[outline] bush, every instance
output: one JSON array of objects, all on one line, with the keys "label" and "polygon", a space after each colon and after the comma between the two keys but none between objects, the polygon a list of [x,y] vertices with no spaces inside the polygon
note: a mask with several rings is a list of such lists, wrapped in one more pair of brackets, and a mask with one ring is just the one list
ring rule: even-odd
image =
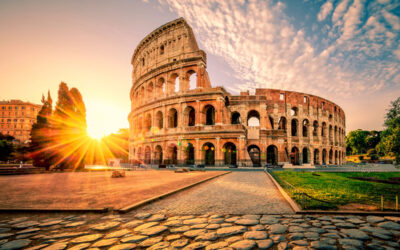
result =
[{"label": "bush", "polygon": [[369,149],[367,152],[367,155],[370,157],[374,156],[372,155],[377,155],[377,153],[376,149],[372,148],[373,149]]}]

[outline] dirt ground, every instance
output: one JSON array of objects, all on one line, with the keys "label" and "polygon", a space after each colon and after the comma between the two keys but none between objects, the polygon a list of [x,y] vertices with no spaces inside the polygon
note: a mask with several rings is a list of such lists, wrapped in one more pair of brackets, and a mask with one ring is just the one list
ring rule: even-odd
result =
[{"label": "dirt ground", "polygon": [[221,172],[199,172],[175,173],[172,171],[162,171],[150,170],[148,171],[127,171],[125,178],[111,178],[112,172],[100,172],[54,173],[30,175],[12,176],[0,176],[0,208],[64,208],[77,209],[113,207],[115,210],[155,196],[160,195],[210,177],[221,174]]}]

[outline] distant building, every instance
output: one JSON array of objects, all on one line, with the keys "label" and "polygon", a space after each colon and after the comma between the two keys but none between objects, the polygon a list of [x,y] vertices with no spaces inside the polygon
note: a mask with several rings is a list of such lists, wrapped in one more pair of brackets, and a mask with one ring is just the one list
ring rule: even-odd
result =
[{"label": "distant building", "polygon": [[9,101],[0,101],[0,132],[4,135],[10,135],[20,142],[25,143],[29,142],[30,138],[30,134],[32,126],[36,121],[38,112],[41,108],[41,105],[20,101],[22,100],[11,100]]}]

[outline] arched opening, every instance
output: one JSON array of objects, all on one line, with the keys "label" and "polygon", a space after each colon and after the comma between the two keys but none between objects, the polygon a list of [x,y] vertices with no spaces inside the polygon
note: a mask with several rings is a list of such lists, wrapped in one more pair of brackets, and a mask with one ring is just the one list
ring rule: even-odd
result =
[{"label": "arched opening", "polygon": [[319,135],[317,133],[318,125],[318,121],[315,120],[313,123],[313,136],[317,137],[315,136]]},{"label": "arched opening", "polygon": [[223,147],[224,157],[224,164],[227,165],[236,165],[237,160],[236,156],[237,158],[236,145],[230,142],[226,142]]},{"label": "arched opening", "polygon": [[168,127],[171,128],[176,128],[178,125],[178,114],[176,109],[175,108],[171,108],[168,113]]},{"label": "arched opening", "polygon": [[329,141],[331,142],[333,138],[332,139],[333,134],[332,136],[333,132],[332,125],[329,125]]},{"label": "arched opening", "polygon": [[333,164],[333,151],[332,148],[329,152],[329,164]]},{"label": "arched opening", "polygon": [[155,164],[162,164],[163,160],[163,156],[162,147],[159,145],[158,144],[155,148],[155,152],[154,156]]},{"label": "arched opening", "polygon": [[189,80],[189,90],[191,90],[196,89],[197,85],[197,73],[195,71],[191,70],[187,72],[187,76]]},{"label": "arched opening", "polygon": [[214,125],[215,123],[215,108],[211,105],[206,105],[204,108],[203,112],[205,115],[205,125]]},{"label": "arched opening", "polygon": [[162,129],[163,127],[163,113],[160,111],[159,110],[156,114],[156,125],[158,129]]},{"label": "arched opening", "polygon": [[150,82],[147,87],[147,98],[150,100],[154,99],[153,98],[153,91],[154,87],[153,86],[153,82]]},{"label": "arched opening", "polygon": [[306,148],[303,148],[302,157],[303,155],[303,164],[308,164],[309,162],[309,152],[308,148],[304,147]]},{"label": "arched opening", "polygon": [[326,137],[326,124],[324,121],[322,124],[321,133],[321,137]]},{"label": "arched opening", "polygon": [[151,162],[151,150],[149,146],[146,146],[145,149],[145,156],[144,163],[146,164],[150,164]]},{"label": "arched opening", "polygon": [[302,129],[303,137],[308,137],[308,132],[309,122],[306,118],[304,121],[303,119],[303,124]]},{"label": "arched opening", "polygon": [[271,145],[267,147],[267,163],[273,165],[277,165],[278,161],[278,150],[276,146],[275,145]]},{"label": "arched opening", "polygon": [[298,121],[296,119],[292,119],[291,124],[291,136],[298,136]]},{"label": "arched opening", "polygon": [[270,116],[269,115],[269,120],[271,125],[271,129],[274,129],[274,119]]},{"label": "arched opening", "polygon": [[152,119],[150,114],[147,114],[145,120],[145,131],[151,131],[151,123]]},{"label": "arched opening", "polygon": [[291,151],[291,155],[290,156],[291,160],[291,164],[294,165],[298,165],[300,164],[299,157],[299,149],[297,147],[293,147]]},{"label": "arched opening", "polygon": [[165,79],[163,78],[159,78],[157,82],[156,87],[157,91],[156,91],[158,96],[157,97],[163,96],[166,93],[165,88]]},{"label": "arched opening", "polygon": [[240,113],[236,112],[233,112],[232,115],[231,120],[231,124],[241,124],[241,120]]},{"label": "arched opening", "polygon": [[145,103],[146,96],[145,95],[145,90],[144,86],[142,86],[140,92],[140,101],[142,104]]},{"label": "arched opening", "polygon": [[215,163],[215,148],[213,144],[211,143],[206,143],[203,145],[204,159],[204,164],[207,165],[214,165]]},{"label": "arched opening", "polygon": [[225,106],[229,106],[230,104],[229,98],[227,96],[224,98],[225,102]]},{"label": "arched opening", "polygon": [[297,116],[298,114],[298,108],[297,107],[293,107],[290,112],[291,116]]},{"label": "arched opening", "polygon": [[142,117],[139,117],[137,121],[137,126],[139,133],[142,133],[143,131],[142,132],[143,128],[143,124]]},{"label": "arched opening", "polygon": [[260,126],[260,117],[259,112],[255,110],[251,110],[248,114],[247,117],[247,125],[252,127],[256,127]]},{"label": "arched opening", "polygon": [[170,86],[168,88],[168,92],[170,93],[172,93],[170,92],[175,93],[173,92],[178,93],[180,89],[179,88],[179,75],[177,73],[173,73],[173,75],[172,73],[169,80],[169,84]]},{"label": "arched opening", "polygon": [[278,128],[279,130],[283,130],[286,131],[287,127],[287,122],[285,117],[281,117],[278,124]]},{"label": "arched opening", "polygon": [[188,126],[195,126],[195,109],[193,107],[189,106],[185,108],[185,113],[184,111],[185,119],[185,125]]},{"label": "arched opening", "polygon": [[334,129],[334,139],[336,143],[337,141],[337,126],[335,126]]},{"label": "arched opening", "polygon": [[175,166],[178,162],[177,163],[177,158],[178,150],[176,145],[172,144],[171,144],[168,149],[169,151],[169,162],[167,163],[171,164],[175,164]]},{"label": "arched opening", "polygon": [[190,143],[188,143],[187,147],[185,149],[185,164],[189,165],[193,165],[195,161],[195,151],[194,146]]},{"label": "arched opening", "polygon": [[334,164],[337,165],[338,163],[338,153],[335,149],[335,160]]},{"label": "arched opening", "polygon": [[165,51],[164,46],[165,45],[161,45],[160,48],[160,55],[163,55],[164,53],[164,49]]},{"label": "arched opening", "polygon": [[326,149],[323,149],[322,154],[322,164],[325,165],[326,165],[327,161],[326,162],[327,158],[327,153]]},{"label": "arched opening", "polygon": [[260,150],[258,146],[254,145],[250,145],[248,148],[248,152],[253,165],[253,167],[259,167],[261,166],[260,155]]},{"label": "arched opening", "polygon": [[314,165],[319,165],[320,163],[319,155],[319,151],[320,150],[316,149],[314,151]]}]

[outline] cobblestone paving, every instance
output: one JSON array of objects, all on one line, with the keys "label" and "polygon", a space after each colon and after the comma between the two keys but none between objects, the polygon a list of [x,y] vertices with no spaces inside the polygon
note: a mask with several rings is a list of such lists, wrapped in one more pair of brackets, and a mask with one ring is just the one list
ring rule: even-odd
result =
[{"label": "cobblestone paving", "polygon": [[216,214],[169,216],[161,214],[137,213],[133,212],[125,215],[75,215],[71,216],[45,215],[40,217],[32,215],[23,217],[19,216],[7,217],[0,220],[0,249],[43,249],[50,250],[73,249],[211,249],[348,249],[400,249],[400,217],[302,215],[220,215]]},{"label": "cobblestone paving", "polygon": [[140,209],[143,212],[173,214],[202,214],[207,213],[232,214],[272,214],[293,213],[293,211],[269,178],[262,172],[233,172],[231,173],[200,185],[193,188],[176,194],[172,196],[150,204]]}]

